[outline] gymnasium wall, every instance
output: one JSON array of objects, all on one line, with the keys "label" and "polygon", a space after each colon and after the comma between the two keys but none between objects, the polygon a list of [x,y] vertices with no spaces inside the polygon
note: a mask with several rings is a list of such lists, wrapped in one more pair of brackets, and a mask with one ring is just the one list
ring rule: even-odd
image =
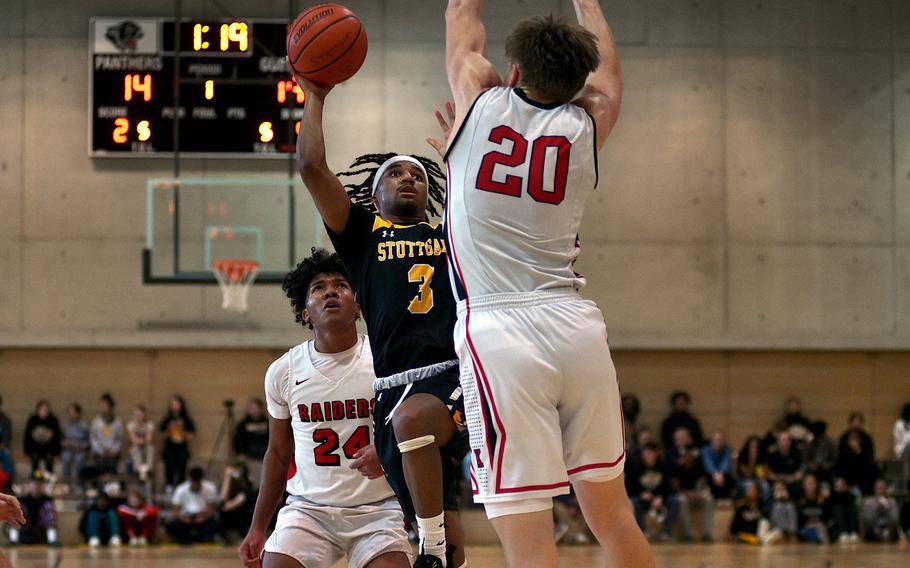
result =
[{"label": "gymnasium wall", "polygon": [[[614,347],[668,349],[905,349],[910,343],[910,3],[902,0],[603,0],[619,42],[627,89],[621,119],[600,160],[601,183],[586,216],[579,270],[591,278],[586,294],[603,306]],[[104,160],[87,158],[88,20],[90,16],[170,16],[173,1],[124,3],[119,0],[1,0],[0,31],[0,346],[280,347],[300,338],[277,287],[257,287],[248,316],[227,315],[219,309],[220,294],[216,287],[153,287],[141,285],[140,254],[144,232],[144,183],[147,177],[170,175],[171,163],[160,159]],[[447,95],[443,64],[443,5],[439,0],[345,0],[365,21],[370,37],[370,55],[359,76],[333,93],[327,106],[329,153],[334,169],[368,149],[431,152],[422,139],[437,132],[432,112]],[[569,0],[487,0],[490,55],[502,66],[504,36],[520,15],[551,12],[572,16]],[[289,12],[286,0],[184,0],[183,13],[190,17],[282,17]],[[184,176],[284,176],[287,164],[264,161],[184,160]],[[250,324],[247,332],[225,330],[238,321]],[[179,330],[161,322],[190,322]]]},{"label": "gymnasium wall", "polygon": [[[836,438],[845,430],[848,414],[856,409],[865,413],[867,426],[875,441],[878,458],[892,458],[891,430],[903,403],[910,402],[909,355],[894,353],[769,352],[727,353],[712,351],[619,351],[613,353],[622,391],[638,395],[644,408],[640,421],[658,431],[669,410],[668,396],[676,389],[686,389],[692,394],[694,413],[701,419],[706,435],[719,427],[737,448],[750,433],[764,434],[783,413],[784,402],[790,394],[801,397],[806,415],[829,422],[829,433]],[[224,414],[223,399],[237,400],[237,419],[242,416],[248,396],[262,397],[262,378],[269,363],[280,354],[278,350],[139,350],[16,349],[0,351],[0,380],[4,411],[11,416],[14,426],[14,453],[22,461],[22,432],[38,398],[47,398],[61,420],[68,402],[80,402],[89,418],[96,414],[99,393],[109,391],[117,402],[117,414],[127,421],[133,404],[146,403],[155,422],[163,417],[168,398],[177,392],[185,397],[199,433],[193,444],[194,458],[206,459],[212,451]]]}]

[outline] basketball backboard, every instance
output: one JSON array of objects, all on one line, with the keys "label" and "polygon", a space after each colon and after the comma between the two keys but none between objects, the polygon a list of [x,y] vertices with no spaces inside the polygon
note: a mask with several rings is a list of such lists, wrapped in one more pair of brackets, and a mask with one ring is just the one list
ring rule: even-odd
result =
[{"label": "basketball backboard", "polygon": [[305,190],[301,182],[294,180],[194,178],[148,179],[146,191],[146,243],[143,252],[143,283],[148,284],[216,284],[211,263],[221,259],[247,259],[260,263],[256,284],[280,284],[289,270],[314,247],[325,247],[328,241],[322,222],[308,195],[299,200],[296,195]]}]

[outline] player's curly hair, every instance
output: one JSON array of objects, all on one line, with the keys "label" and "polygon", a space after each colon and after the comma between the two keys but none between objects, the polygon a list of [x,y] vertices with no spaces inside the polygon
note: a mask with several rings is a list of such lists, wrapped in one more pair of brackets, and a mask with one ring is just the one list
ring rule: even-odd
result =
[{"label": "player's curly hair", "polygon": [[[376,213],[375,207],[372,201],[372,185],[376,174],[380,166],[387,160],[399,154],[394,153],[366,154],[358,157],[351,165],[349,170],[338,173],[337,176],[352,179],[367,173],[365,178],[358,182],[345,183],[344,187],[353,202],[364,207],[371,212]],[[410,155],[423,165],[428,174],[427,187],[427,210],[431,216],[439,216],[445,202],[445,186],[446,178],[440,167],[434,160],[422,156]]]},{"label": "player's curly hair", "polygon": [[596,36],[577,23],[555,18],[551,15],[529,17],[520,21],[506,39],[505,51],[509,60],[518,66],[521,72],[520,83],[557,101],[565,103],[571,101],[583,87],[588,75],[596,69],[600,62]]},{"label": "player's curly hair", "polygon": [[344,278],[349,280],[348,272],[339,256],[324,249],[316,249],[314,246],[311,250],[311,256],[305,258],[290,272],[286,276],[281,287],[289,299],[295,316],[295,321],[313,330],[312,323],[303,321],[302,314],[305,307],[310,283],[315,276],[322,273],[334,273],[341,274]]}]

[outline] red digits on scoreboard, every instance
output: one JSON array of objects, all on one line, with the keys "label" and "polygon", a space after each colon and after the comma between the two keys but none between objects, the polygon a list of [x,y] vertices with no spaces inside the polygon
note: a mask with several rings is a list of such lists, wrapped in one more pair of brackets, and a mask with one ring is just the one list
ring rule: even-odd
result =
[{"label": "red digits on scoreboard", "polygon": [[124,101],[131,101],[133,97],[134,93],[141,93],[144,101],[149,102],[152,96],[152,87],[151,76],[149,73],[142,76],[138,74],[127,74],[124,78]]},{"label": "red digits on scoreboard", "polygon": [[287,98],[287,92],[293,92],[296,96],[296,102],[300,104],[304,103],[305,99],[305,94],[299,85],[297,85],[295,81],[287,80],[278,81],[277,88],[277,102],[282,104],[286,102]]},{"label": "red digits on scoreboard", "polygon": [[129,122],[127,118],[121,117],[114,120],[115,126],[112,137],[115,143],[122,144],[127,142],[127,138],[126,134],[129,129]]}]

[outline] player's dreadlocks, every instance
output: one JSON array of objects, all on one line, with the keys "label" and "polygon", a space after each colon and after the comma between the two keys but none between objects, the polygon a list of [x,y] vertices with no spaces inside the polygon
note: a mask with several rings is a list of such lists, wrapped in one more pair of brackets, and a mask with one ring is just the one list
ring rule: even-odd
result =
[{"label": "player's dreadlocks", "polygon": [[[376,213],[372,198],[372,185],[377,171],[384,162],[399,154],[393,153],[367,154],[357,157],[348,170],[337,174],[339,178],[343,177],[352,178],[360,175],[367,174],[366,178],[359,182],[346,183],[344,186],[353,202],[366,208],[371,212]],[[411,155],[424,166],[428,175],[427,186],[427,212],[433,216],[439,216],[445,201],[445,175],[435,161],[421,156]]]},{"label": "player's dreadlocks", "polygon": [[282,284],[282,288],[290,300],[295,316],[295,321],[313,329],[312,323],[303,321],[302,314],[305,307],[310,283],[315,276],[322,273],[336,273],[342,275],[345,279],[349,279],[348,273],[339,256],[324,249],[317,249],[313,247],[311,256],[302,260],[291,272],[287,274]]}]

